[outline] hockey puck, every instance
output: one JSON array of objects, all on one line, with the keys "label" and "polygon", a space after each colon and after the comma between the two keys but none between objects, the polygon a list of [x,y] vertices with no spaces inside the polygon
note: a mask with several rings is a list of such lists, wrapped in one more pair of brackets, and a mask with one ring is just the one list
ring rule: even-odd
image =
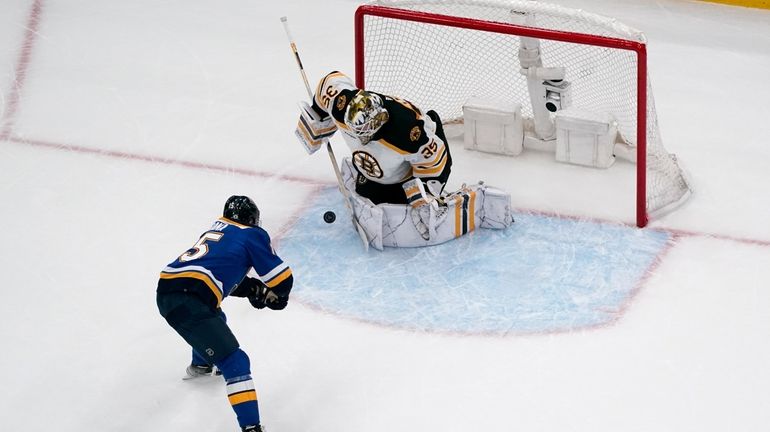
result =
[{"label": "hockey puck", "polygon": [[336,214],[332,211],[327,211],[323,214],[323,218],[325,222],[330,224],[334,222],[336,219]]}]

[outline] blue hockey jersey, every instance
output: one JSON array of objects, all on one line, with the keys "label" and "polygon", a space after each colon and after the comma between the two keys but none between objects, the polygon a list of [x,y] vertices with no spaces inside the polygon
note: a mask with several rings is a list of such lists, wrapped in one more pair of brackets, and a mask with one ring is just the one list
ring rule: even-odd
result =
[{"label": "blue hockey jersey", "polygon": [[215,295],[218,308],[223,298],[228,296],[244,278],[249,270],[253,268],[262,282],[269,288],[273,288],[292,275],[291,269],[276,254],[271,245],[269,236],[264,229],[240,224],[224,217],[220,217],[209,230],[203,233],[195,244],[162,270],[160,279],[193,278],[204,282]]}]

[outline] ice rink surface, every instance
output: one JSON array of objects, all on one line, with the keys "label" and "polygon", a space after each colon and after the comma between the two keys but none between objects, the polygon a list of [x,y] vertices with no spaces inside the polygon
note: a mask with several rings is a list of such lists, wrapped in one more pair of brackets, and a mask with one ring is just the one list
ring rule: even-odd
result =
[{"label": "ice rink surface", "polygon": [[[770,227],[770,107],[770,12],[689,1],[558,0],[559,4],[613,17],[647,33],[650,72],[664,146],[685,162],[696,192],[684,206],[640,231],[627,226],[633,219],[633,168],[621,163],[604,172],[553,163],[546,154],[527,154],[515,159],[467,152],[456,142],[450,189],[479,179],[510,191],[518,222],[505,233],[479,231],[444,247],[363,253],[346,220],[326,155],[308,156],[293,137],[298,101],[306,96],[279,19],[287,15],[311,81],[334,69],[353,74],[353,14],[359,3],[350,1],[142,0],[111,2],[92,0],[4,0],[0,6],[0,221],[5,228],[0,258],[4,280],[0,302],[3,384],[0,400],[0,431],[236,431],[237,426],[220,381],[181,382],[189,351],[158,314],[153,295],[160,268],[187,249],[217,216],[229,194],[248,194],[256,200],[277,250],[295,269],[297,284],[289,308],[282,312],[256,311],[239,299],[224,301],[230,324],[251,359],[264,424],[270,432],[503,431],[765,431],[770,421]],[[337,223],[324,225],[320,215],[327,209],[337,210]],[[348,154],[343,142],[334,139],[337,156]]]}]

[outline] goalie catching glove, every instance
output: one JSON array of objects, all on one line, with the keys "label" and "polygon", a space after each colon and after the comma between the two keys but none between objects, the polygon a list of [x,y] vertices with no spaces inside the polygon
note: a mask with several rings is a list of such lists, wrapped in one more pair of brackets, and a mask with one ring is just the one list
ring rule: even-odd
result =
[{"label": "goalie catching glove", "polygon": [[230,295],[240,297],[246,297],[254,308],[261,309],[267,307],[273,310],[282,310],[287,306],[289,298],[290,285],[288,289],[278,286],[273,289],[268,288],[263,282],[258,279],[247,276]]},{"label": "goalie catching glove", "polygon": [[315,153],[328,139],[332,135],[338,130],[331,116],[322,117],[306,102],[300,102],[301,113],[295,133],[298,139],[303,145],[309,154]]}]

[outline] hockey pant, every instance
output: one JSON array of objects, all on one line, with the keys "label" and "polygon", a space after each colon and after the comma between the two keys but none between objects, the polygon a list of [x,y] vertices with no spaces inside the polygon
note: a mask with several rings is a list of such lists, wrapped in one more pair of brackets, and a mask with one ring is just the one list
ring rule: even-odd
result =
[{"label": "hockey pant", "polygon": [[[169,324],[193,349],[193,364],[212,364],[218,367],[227,383],[226,387],[229,401],[241,427],[260,424],[258,401],[253,381],[250,374],[250,361],[248,355],[240,348],[237,340],[228,326],[223,312],[213,304],[197,294],[196,284],[201,282],[196,279],[176,279],[159,281],[157,300],[159,311]],[[186,292],[183,285],[189,285]]]}]

